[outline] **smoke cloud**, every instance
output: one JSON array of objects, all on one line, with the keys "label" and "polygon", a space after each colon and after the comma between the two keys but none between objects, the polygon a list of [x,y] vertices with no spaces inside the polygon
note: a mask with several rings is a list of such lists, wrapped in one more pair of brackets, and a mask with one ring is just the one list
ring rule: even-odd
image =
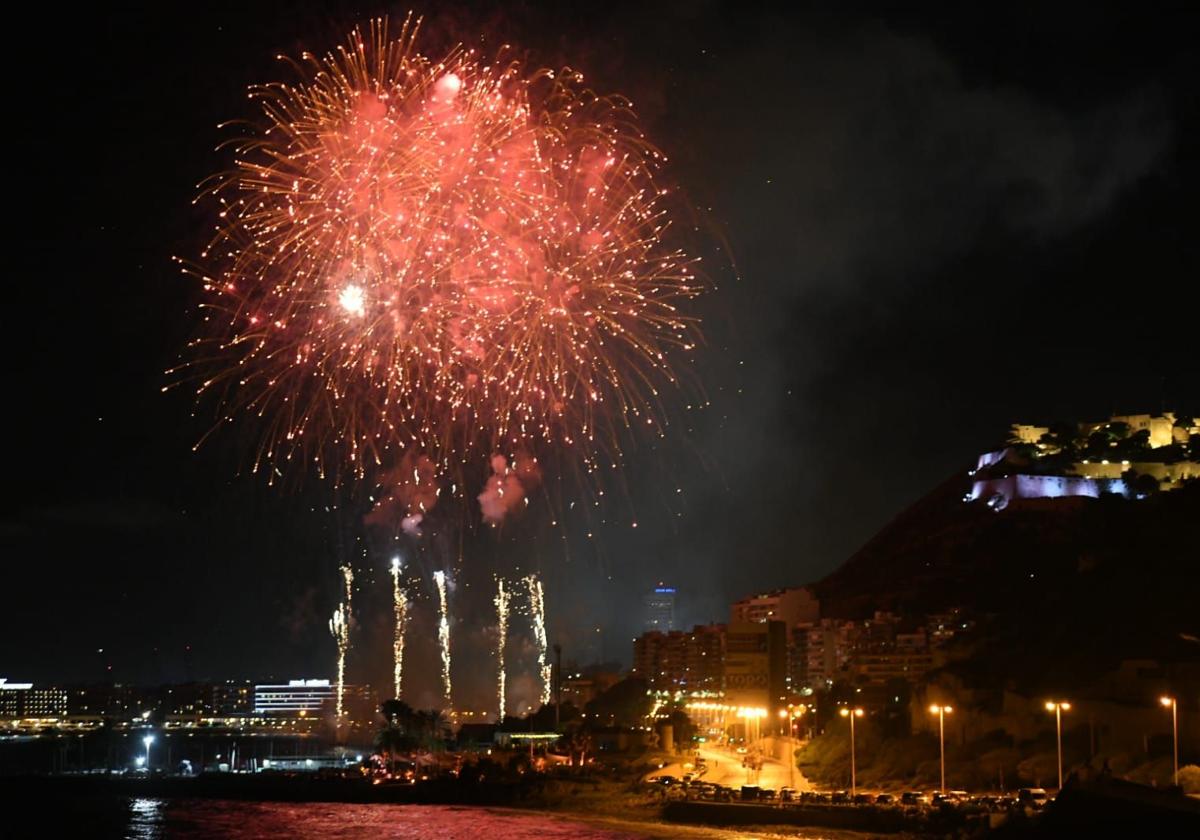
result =
[{"label": "smoke cloud", "polygon": [[421,537],[420,526],[426,516],[436,505],[440,492],[437,481],[436,466],[428,456],[408,453],[399,466],[385,475],[381,482],[387,494],[379,499],[373,508],[364,518],[365,525],[396,528],[413,537]]},{"label": "smoke cloud", "polygon": [[478,496],[482,517],[487,524],[498,525],[508,516],[526,505],[528,496],[541,483],[542,473],[536,459],[522,452],[515,458],[511,469],[505,456],[499,454],[493,455],[491,461],[492,475],[488,478],[484,490]]}]

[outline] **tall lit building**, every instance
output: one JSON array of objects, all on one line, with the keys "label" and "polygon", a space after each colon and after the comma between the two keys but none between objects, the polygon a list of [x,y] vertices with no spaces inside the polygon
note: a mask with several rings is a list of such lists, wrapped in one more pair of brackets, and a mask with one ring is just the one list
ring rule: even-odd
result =
[{"label": "tall lit building", "polygon": [[650,689],[664,691],[720,691],[722,687],[724,662],[725,625],[697,625],[690,631],[673,631],[669,632],[649,631],[634,640],[634,655],[633,674],[646,680]]},{"label": "tall lit building", "polygon": [[789,629],[802,622],[814,622],[820,617],[819,602],[812,590],[808,587],[795,587],[751,595],[734,603],[731,609],[731,623],[760,623],[770,621],[782,621]]},{"label": "tall lit building", "polygon": [[[291,680],[286,684],[259,684],[254,686],[253,707],[255,715],[269,717],[310,716],[330,714],[336,705],[336,684],[326,679]],[[345,713],[349,721],[369,721],[376,715],[380,704],[377,694],[368,684],[345,684],[343,700]]]},{"label": "tall lit building", "polygon": [[672,587],[667,587],[660,582],[654,589],[647,593],[644,599],[644,631],[656,631],[667,633],[674,630],[676,589]]},{"label": "tall lit building", "polygon": [[66,716],[67,710],[67,694],[65,690],[52,687],[36,688],[30,683],[12,683],[0,677],[0,718],[41,718]]},{"label": "tall lit building", "polygon": [[301,713],[314,714],[321,712],[324,706],[334,703],[336,688],[328,679],[291,680],[286,684],[270,684],[254,685],[254,714],[271,715],[285,715]]},{"label": "tall lit building", "polygon": [[727,702],[733,705],[772,708],[787,701],[787,628],[782,621],[769,620],[762,622],[731,623],[725,630],[724,690]]}]

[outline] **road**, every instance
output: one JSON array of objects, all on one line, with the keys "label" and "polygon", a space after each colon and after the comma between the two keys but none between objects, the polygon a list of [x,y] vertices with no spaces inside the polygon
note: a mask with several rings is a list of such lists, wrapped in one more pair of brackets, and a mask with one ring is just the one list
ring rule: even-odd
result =
[{"label": "road", "polygon": [[[767,737],[755,743],[754,748],[763,752],[762,768],[757,770],[743,766],[744,755],[717,746],[703,746],[698,750],[705,763],[706,771],[701,777],[705,781],[735,788],[748,784],[755,784],[761,787],[777,790],[783,787],[791,787],[799,791],[812,790],[813,786],[794,765],[790,758],[793,752],[802,742],[795,739],[780,737]],[[668,775],[680,778],[692,768],[683,766],[686,759],[651,772],[648,776]]]}]

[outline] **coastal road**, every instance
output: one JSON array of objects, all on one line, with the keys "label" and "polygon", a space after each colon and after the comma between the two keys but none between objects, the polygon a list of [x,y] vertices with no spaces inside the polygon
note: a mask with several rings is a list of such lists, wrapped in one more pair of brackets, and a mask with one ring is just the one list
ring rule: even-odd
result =
[{"label": "coastal road", "polygon": [[[813,786],[794,765],[791,759],[794,749],[803,743],[797,740],[781,737],[767,737],[755,743],[754,747],[762,751],[763,757],[761,769],[757,770],[743,766],[744,755],[719,747],[702,746],[699,751],[707,769],[701,778],[705,781],[735,788],[748,784],[755,784],[761,787],[777,790],[783,787],[792,787],[798,791],[812,790]],[[690,768],[683,767],[684,762],[675,762],[652,772],[646,776],[669,775],[680,779]]]}]

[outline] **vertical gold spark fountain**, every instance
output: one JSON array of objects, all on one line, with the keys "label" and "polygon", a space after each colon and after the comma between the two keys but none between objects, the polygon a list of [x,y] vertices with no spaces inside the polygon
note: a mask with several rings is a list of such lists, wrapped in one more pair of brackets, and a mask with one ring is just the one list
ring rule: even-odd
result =
[{"label": "vertical gold spark fountain", "polygon": [[394,697],[400,700],[402,688],[403,659],[407,618],[407,598],[401,586],[400,580],[401,562],[400,557],[396,556],[392,560],[391,568],[393,584],[394,617],[395,621],[393,645],[393,669]]},{"label": "vertical gold spark fountain", "polygon": [[505,584],[503,578],[497,578],[497,593],[494,600],[497,611],[497,630],[496,657],[498,672],[498,722],[503,722],[506,712],[505,642],[507,637],[510,594],[505,588]]},{"label": "vertical gold spark fountain", "polygon": [[439,616],[438,635],[441,654],[441,671],[444,699],[448,711],[452,705],[452,690],[450,668],[451,664],[450,643],[450,630],[448,618],[447,579],[445,571],[437,570],[433,576],[438,591],[439,605]]},{"label": "vertical gold spark fountain", "polygon": [[536,574],[530,574],[525,579],[529,595],[530,613],[538,657],[538,669],[541,682],[540,703],[545,706],[551,700],[551,670],[547,657],[548,648],[545,621],[544,593],[542,584]]}]

